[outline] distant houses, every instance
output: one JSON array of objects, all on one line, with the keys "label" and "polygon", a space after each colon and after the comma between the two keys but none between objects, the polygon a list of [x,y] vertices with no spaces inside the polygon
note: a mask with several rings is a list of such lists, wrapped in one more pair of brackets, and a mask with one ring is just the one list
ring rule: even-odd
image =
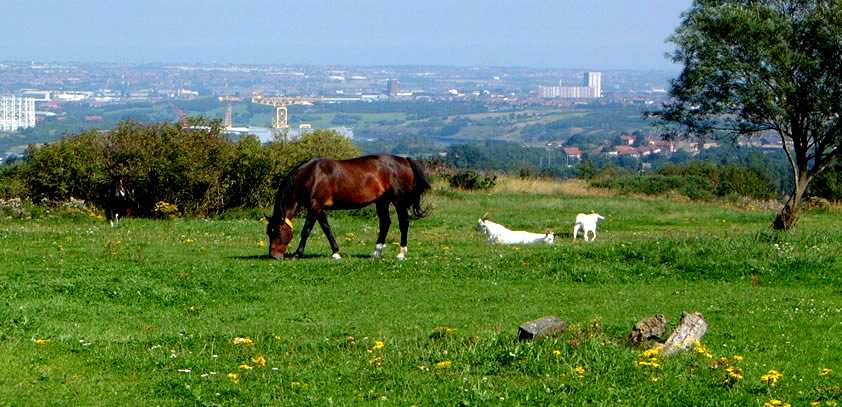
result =
[{"label": "distant houses", "polygon": [[565,154],[566,164],[569,167],[573,166],[576,163],[581,159],[581,152],[579,148],[575,147],[564,147],[563,150]]},{"label": "distant houses", "polygon": [[[641,159],[651,156],[676,152],[680,150],[696,154],[706,149],[719,147],[720,143],[715,141],[695,142],[682,140],[676,141],[658,140],[648,137],[636,143],[636,139],[633,135],[623,134],[612,142],[607,140],[601,145],[589,151],[590,154],[601,154],[611,157],[627,157]],[[758,147],[765,151],[775,151],[783,148],[781,141],[773,136],[762,136],[750,138],[740,138],[737,143],[741,146]],[[569,166],[581,159],[582,152],[579,147],[570,146],[562,148]]]},{"label": "distant houses", "polygon": [[[621,135],[616,145],[608,141],[589,152],[592,154],[603,154],[609,156],[619,157],[620,156],[636,158],[643,158],[652,155],[667,153],[671,153],[677,151],[675,143],[670,141],[660,140],[657,141],[647,136],[645,144],[638,146],[634,146],[635,138],[629,135]],[[564,147],[563,150],[569,162],[581,159],[581,152],[579,148],[575,147]]]}]

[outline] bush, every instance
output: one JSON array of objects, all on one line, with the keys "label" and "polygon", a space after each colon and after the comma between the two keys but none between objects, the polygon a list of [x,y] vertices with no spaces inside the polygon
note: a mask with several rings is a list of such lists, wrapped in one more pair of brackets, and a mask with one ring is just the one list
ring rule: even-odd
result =
[{"label": "bush", "polygon": [[659,169],[658,174],[665,176],[692,176],[704,179],[709,183],[715,186],[712,193],[719,197],[723,197],[734,194],[760,200],[769,200],[775,196],[776,187],[771,180],[770,175],[763,173],[759,170],[740,165],[731,164],[725,165],[717,165],[711,162],[695,161],[683,165],[673,164],[667,164]]},{"label": "bush", "polygon": [[629,175],[606,178],[592,181],[591,185],[596,187],[613,189],[625,194],[631,194],[636,193],[650,195],[664,195],[673,191],[679,193],[692,199],[701,200],[710,200],[713,196],[713,185],[702,177],[698,176],[680,176],[674,175],[670,176],[658,175]]},{"label": "bush", "polygon": [[466,190],[491,190],[496,184],[497,175],[484,175],[478,172],[469,170],[462,170],[445,176],[451,187]]},{"label": "bush", "polygon": [[193,129],[170,123],[142,124],[135,122],[122,122],[114,129],[105,133],[91,131],[63,138],[59,143],[30,147],[22,163],[0,173],[3,183],[0,194],[7,197],[28,196],[33,201],[67,201],[72,197],[102,205],[109,182],[116,177],[121,177],[135,204],[135,216],[160,217],[162,212],[156,209],[157,203],[164,202],[172,205],[172,213],[205,216],[219,214],[231,208],[272,206],[277,187],[285,175],[300,162],[319,156],[341,159],[357,156],[361,153],[348,139],[332,131],[316,130],[292,141],[280,140],[264,146],[254,136],[245,136],[235,143],[223,132],[219,122],[197,119],[199,126]]},{"label": "bush", "polygon": [[809,184],[807,193],[811,196],[819,197],[830,200],[842,200],[842,159],[837,159],[834,163],[826,168],[826,170],[817,175],[813,181]]}]

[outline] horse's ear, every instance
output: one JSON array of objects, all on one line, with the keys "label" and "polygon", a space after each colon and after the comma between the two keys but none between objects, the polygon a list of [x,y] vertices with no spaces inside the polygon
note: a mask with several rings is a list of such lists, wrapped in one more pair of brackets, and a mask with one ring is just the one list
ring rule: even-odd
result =
[{"label": "horse's ear", "polygon": [[488,220],[488,214],[490,213],[486,212],[481,218],[482,221],[484,221]]}]

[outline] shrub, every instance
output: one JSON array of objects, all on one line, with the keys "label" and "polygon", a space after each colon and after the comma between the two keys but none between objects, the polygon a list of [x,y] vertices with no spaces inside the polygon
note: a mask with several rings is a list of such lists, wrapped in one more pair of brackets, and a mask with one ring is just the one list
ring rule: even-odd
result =
[{"label": "shrub", "polygon": [[239,207],[271,206],[279,182],[298,163],[319,156],[342,159],[360,155],[359,150],[346,138],[332,131],[317,130],[292,141],[280,140],[264,146],[254,136],[247,136],[234,143],[224,132],[219,122],[196,119],[196,128],[184,128],[180,124],[162,123],[145,124],[129,121],[119,123],[116,128],[104,133],[93,131],[63,138],[59,143],[30,147],[23,161],[15,168],[0,173],[3,183],[0,194],[7,197],[28,196],[35,202],[48,201],[66,201],[73,197],[102,205],[109,182],[116,177],[121,177],[135,205],[135,216],[159,217],[161,211],[155,208],[159,202],[171,203],[178,213],[202,216],[219,214],[228,209]]},{"label": "shrub", "polygon": [[[673,164],[666,164],[658,170],[658,174],[665,176],[691,176],[701,178],[715,186],[712,192],[715,196],[724,197],[734,194],[760,200],[767,200],[774,197],[776,188],[771,179],[769,174],[762,173],[760,170],[741,165],[718,165],[714,163],[703,161],[695,161],[683,165]],[[690,196],[697,192],[691,192]]]},{"label": "shrub", "polygon": [[497,175],[484,175],[478,172],[469,170],[462,170],[445,176],[451,187],[466,190],[491,190],[496,184]]},{"label": "shrub", "polygon": [[630,194],[637,193],[649,195],[663,195],[672,191],[677,192],[692,199],[703,200],[710,200],[713,196],[713,185],[702,177],[698,176],[676,176],[650,175],[646,176],[642,175],[629,175],[606,178],[592,181],[590,185],[601,188],[608,188],[616,190],[624,194]]}]

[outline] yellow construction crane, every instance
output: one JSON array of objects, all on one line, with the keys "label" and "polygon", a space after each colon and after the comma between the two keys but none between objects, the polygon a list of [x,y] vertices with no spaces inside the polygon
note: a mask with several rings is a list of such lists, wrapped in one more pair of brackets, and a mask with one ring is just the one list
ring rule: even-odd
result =
[{"label": "yellow construction crane", "polygon": [[238,101],[242,101],[243,99],[242,97],[232,96],[221,96],[218,98],[220,102],[228,102],[227,104],[226,113],[223,125],[226,127],[233,127],[232,120],[232,114],[233,110],[232,106],[232,102]]},{"label": "yellow construction crane", "polygon": [[313,102],[321,100],[321,98],[289,97],[269,97],[263,96],[261,92],[255,92],[252,97],[252,103],[262,104],[274,106],[276,110],[272,127],[275,128],[285,129],[289,127],[288,122],[288,105],[297,104],[309,104]]}]

